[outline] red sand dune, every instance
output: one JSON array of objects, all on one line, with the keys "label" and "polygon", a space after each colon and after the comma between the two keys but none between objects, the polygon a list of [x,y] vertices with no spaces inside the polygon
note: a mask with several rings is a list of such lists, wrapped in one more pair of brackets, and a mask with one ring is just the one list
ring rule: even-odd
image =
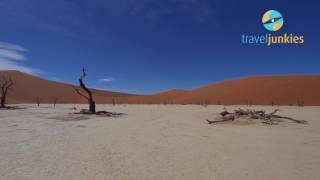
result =
[{"label": "red sand dune", "polygon": [[[297,105],[298,102],[304,103],[304,105],[320,105],[320,75],[303,75],[299,76],[272,76],[252,77],[225,81],[188,91],[184,90],[173,90],[161,93],[150,95],[133,95],[129,94],[98,90],[94,90],[95,99],[97,103],[112,103],[113,99],[117,103],[142,104],[227,104],[256,104],[269,105],[273,103],[283,105]],[[37,98],[41,98],[44,103],[52,103],[54,98],[59,98],[58,103],[83,103],[86,101],[71,88],[71,85],[42,79],[23,73],[16,71],[0,71],[0,75],[11,76],[15,83],[14,87],[14,91],[10,92],[8,99],[12,103],[34,103]]]},{"label": "red sand dune", "polygon": [[[8,101],[11,103],[35,103],[37,98],[40,98],[42,101],[42,103],[52,103],[56,97],[58,99],[58,103],[83,103],[87,101],[82,97],[77,94],[72,87],[73,85],[42,79],[34,76],[17,71],[0,71],[0,85],[3,80],[1,76],[11,77],[14,82],[13,90],[9,92],[8,97]],[[111,99],[116,96],[130,96],[129,94],[119,93],[108,91],[97,90],[93,90],[94,95],[97,103],[102,103],[107,99]]]}]

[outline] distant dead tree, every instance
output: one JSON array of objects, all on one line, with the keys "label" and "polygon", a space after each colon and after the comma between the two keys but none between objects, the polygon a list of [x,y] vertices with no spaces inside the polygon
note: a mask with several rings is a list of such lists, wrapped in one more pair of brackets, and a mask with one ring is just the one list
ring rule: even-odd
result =
[{"label": "distant dead tree", "polygon": [[54,107],[56,107],[56,105],[59,99],[58,98],[54,98],[53,103]]},{"label": "distant dead tree", "polygon": [[204,99],[202,106],[207,107],[210,103],[210,101],[206,99],[205,101]]},{"label": "distant dead tree", "polygon": [[35,103],[36,101],[36,103],[39,108],[42,101],[42,99],[40,98],[36,98]]},{"label": "distant dead tree", "polygon": [[11,89],[14,84],[10,76],[8,79],[7,77],[3,76],[2,79],[3,77],[3,82],[1,84],[1,103],[0,108],[6,108],[6,101],[8,93],[9,89],[10,91]]},{"label": "distant dead tree", "polygon": [[73,87],[76,92],[81,96],[85,98],[88,102],[89,106],[89,112],[93,114],[96,113],[96,108],[95,101],[94,101],[92,93],[90,89],[86,87],[86,85],[84,83],[84,79],[87,75],[85,70],[83,67],[82,73],[79,79],[79,84],[82,90],[86,92],[87,95],[83,94],[80,89],[76,88],[78,87]]},{"label": "distant dead tree", "polygon": [[303,107],[304,105],[304,101],[302,101],[298,99],[297,98],[297,103],[298,107]]}]

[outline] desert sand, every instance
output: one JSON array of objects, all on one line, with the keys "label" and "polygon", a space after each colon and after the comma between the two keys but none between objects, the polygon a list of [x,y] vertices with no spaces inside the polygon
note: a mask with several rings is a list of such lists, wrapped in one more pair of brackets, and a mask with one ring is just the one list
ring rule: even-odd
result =
[{"label": "desert sand", "polygon": [[[20,105],[28,108],[19,110],[0,110],[0,179],[9,180],[41,180],[45,179],[52,180],[64,179],[71,180],[126,180],[130,179],[145,180],[183,180],[187,179],[250,180],[286,180],[312,180],[320,178],[320,120],[320,107],[297,107],[281,106],[279,114],[307,120],[309,124],[282,123],[278,125],[249,124],[243,125],[226,123],[208,125],[204,119],[217,116],[223,106],[171,105],[99,105],[97,109],[126,113],[125,116],[114,118],[68,114],[76,111],[72,109],[73,105],[57,105],[56,109],[49,105],[43,105],[39,108],[34,105]],[[254,106],[250,108],[271,111],[276,107]],[[229,111],[240,106],[228,106]],[[86,106],[77,104],[78,109]]]},{"label": "desert sand", "polygon": [[[320,75],[289,75],[287,76],[267,76],[247,77],[219,82],[190,90],[180,90],[176,89],[170,90],[164,92],[146,95],[138,95],[101,90],[93,90],[94,98],[96,103],[105,104],[109,104],[115,102],[118,104],[203,104],[226,105],[234,104],[243,105],[251,104],[260,105],[269,105],[273,104],[280,105],[294,105],[301,104],[315,106],[320,106]],[[14,82],[13,91],[9,91],[8,100],[9,103],[35,103],[37,99],[41,99],[43,103],[53,103],[54,99],[58,98],[58,103],[68,103],[77,104],[86,103],[86,100],[77,94],[72,87],[74,85],[42,79],[41,78],[17,71],[0,71],[0,76],[12,77]],[[77,82],[76,75],[74,81]],[[0,79],[1,84],[2,78]]]}]

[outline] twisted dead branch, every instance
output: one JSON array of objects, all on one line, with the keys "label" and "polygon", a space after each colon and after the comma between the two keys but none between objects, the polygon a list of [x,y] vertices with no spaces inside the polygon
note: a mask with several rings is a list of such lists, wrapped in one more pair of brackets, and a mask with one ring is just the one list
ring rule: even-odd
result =
[{"label": "twisted dead branch", "polygon": [[85,72],[85,68],[83,68],[82,73],[78,81],[79,81],[80,88],[88,95],[83,94],[80,89],[76,88],[78,87],[73,86],[73,88],[79,95],[83,97],[87,100],[89,105],[89,109],[90,113],[95,114],[96,112],[96,107],[95,102],[93,98],[93,95],[90,89],[86,87],[85,82],[84,84],[84,79],[87,75],[86,70]]},{"label": "twisted dead branch", "polygon": [[240,118],[247,118],[257,120],[259,120],[261,123],[271,125],[275,125],[282,121],[283,119],[293,121],[291,122],[302,124],[307,124],[307,121],[303,120],[299,120],[289,117],[285,116],[281,116],[276,114],[279,110],[280,109],[275,109],[274,111],[270,113],[266,113],[265,111],[261,110],[248,110],[250,109],[245,110],[240,108],[231,113],[229,112],[225,109],[220,113],[221,117],[215,120],[211,120],[207,119],[205,120],[210,124],[228,121],[234,121]]}]

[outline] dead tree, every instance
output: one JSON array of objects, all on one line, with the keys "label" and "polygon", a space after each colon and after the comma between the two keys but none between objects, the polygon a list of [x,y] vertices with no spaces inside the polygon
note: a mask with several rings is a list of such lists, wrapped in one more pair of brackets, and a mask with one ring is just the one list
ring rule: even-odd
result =
[{"label": "dead tree", "polygon": [[114,107],[116,105],[116,101],[115,98],[112,98],[112,103]]},{"label": "dead tree", "polygon": [[85,98],[88,102],[89,106],[89,113],[95,114],[96,113],[96,109],[95,102],[93,98],[93,95],[90,89],[86,87],[86,85],[84,83],[84,79],[87,75],[84,68],[83,67],[82,74],[79,79],[79,84],[82,90],[86,92],[87,95],[83,94],[80,89],[76,88],[78,87],[73,87],[76,92],[81,96]]},{"label": "dead tree", "polygon": [[250,109],[244,110],[239,108],[232,113],[228,112],[225,108],[224,111],[220,113],[221,117],[216,119],[217,120],[211,120],[207,119],[207,122],[210,124],[228,121],[234,121],[239,118],[248,118],[258,120],[262,123],[270,125],[274,125],[281,121],[281,119],[289,120],[296,123],[303,124],[307,124],[307,121],[303,120],[299,120],[289,117],[285,116],[281,116],[276,114],[279,110],[280,109],[277,109],[270,113],[269,114],[264,111],[260,110],[248,110]]},{"label": "dead tree", "polygon": [[298,107],[303,107],[304,105],[304,101],[302,101],[298,99],[297,98],[297,103]]},{"label": "dead tree", "polygon": [[54,98],[53,103],[54,107],[56,107],[56,105],[59,99],[58,98]]},{"label": "dead tree", "polygon": [[201,104],[205,107],[207,107],[210,103],[210,101],[208,100],[204,100],[203,104]]},{"label": "dead tree", "polygon": [[36,101],[36,103],[39,108],[42,101],[42,99],[40,98],[36,98],[35,103]]},{"label": "dead tree", "polygon": [[3,77],[3,82],[1,84],[1,103],[0,108],[6,108],[6,101],[9,89],[10,91],[11,89],[14,84],[11,78],[12,77],[6,78],[4,75]]}]

